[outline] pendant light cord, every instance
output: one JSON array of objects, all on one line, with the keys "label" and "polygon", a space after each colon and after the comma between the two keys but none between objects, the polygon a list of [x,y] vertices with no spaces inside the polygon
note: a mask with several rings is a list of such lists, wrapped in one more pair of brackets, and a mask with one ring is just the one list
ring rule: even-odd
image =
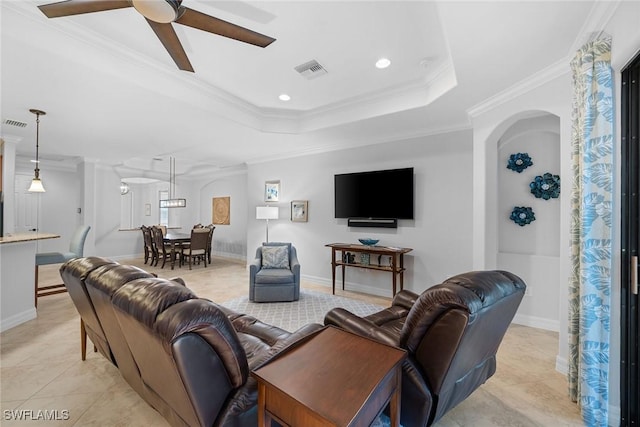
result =
[{"label": "pendant light cord", "polygon": [[36,158],[35,177],[37,179],[39,179],[39,132],[40,114],[38,111],[36,114],[36,125],[37,123],[36,132]]}]

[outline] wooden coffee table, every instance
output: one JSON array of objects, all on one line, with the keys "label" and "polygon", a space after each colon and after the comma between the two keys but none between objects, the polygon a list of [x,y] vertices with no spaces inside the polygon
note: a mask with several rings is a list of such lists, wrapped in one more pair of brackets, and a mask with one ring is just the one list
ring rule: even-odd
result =
[{"label": "wooden coffee table", "polygon": [[258,383],[259,398],[258,403],[258,426],[270,427],[272,419],[284,426],[302,426],[306,427],[327,426],[369,426],[379,415],[386,406],[390,404],[391,427],[400,426],[401,365],[407,353],[403,350],[380,343],[331,326],[327,326],[286,350],[267,364],[252,372]]}]

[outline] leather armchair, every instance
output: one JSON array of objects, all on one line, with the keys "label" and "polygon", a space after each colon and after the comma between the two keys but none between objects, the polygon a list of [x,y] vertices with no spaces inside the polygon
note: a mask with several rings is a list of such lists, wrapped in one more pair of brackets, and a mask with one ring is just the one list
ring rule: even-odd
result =
[{"label": "leather armchair", "polygon": [[418,295],[406,290],[399,292],[393,300],[391,307],[363,318],[357,316],[341,308],[332,309],[325,316],[324,325],[333,325],[376,340],[407,350],[408,357],[403,366],[401,400],[401,424],[407,426],[429,426],[438,420],[448,411],[465,399],[496,372],[496,353],[505,333],[517,310],[524,294],[526,285],[517,275],[503,271],[475,271],[454,276]]},{"label": "leather armchair", "polygon": [[[249,266],[250,270],[249,300],[255,302],[264,302],[297,301],[299,298],[300,282],[300,264],[298,260],[296,248],[291,243],[275,242],[265,243],[257,248],[255,258]],[[263,247],[286,247],[288,251],[288,268],[264,268],[263,255]]]}]

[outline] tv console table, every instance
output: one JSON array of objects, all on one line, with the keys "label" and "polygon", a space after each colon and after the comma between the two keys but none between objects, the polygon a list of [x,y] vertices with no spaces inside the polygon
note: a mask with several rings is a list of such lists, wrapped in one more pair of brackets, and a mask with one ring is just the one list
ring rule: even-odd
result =
[{"label": "tv console table", "polygon": [[[381,246],[349,244],[345,243],[331,243],[324,246],[332,248],[332,256],[331,260],[332,268],[332,291],[335,295],[336,266],[341,266],[342,272],[342,288],[344,291],[345,285],[345,267],[352,267],[392,272],[392,288],[393,296],[395,296],[397,288],[397,275],[400,279],[400,286],[399,290],[403,290],[404,274],[404,254],[413,250],[410,248],[404,248]],[[390,262],[385,265],[380,261],[383,256],[390,256]],[[353,258],[353,261],[347,256],[352,254],[366,254],[358,259]],[[373,255],[377,256],[377,260],[371,257]],[[339,257],[335,257],[339,251]]]}]

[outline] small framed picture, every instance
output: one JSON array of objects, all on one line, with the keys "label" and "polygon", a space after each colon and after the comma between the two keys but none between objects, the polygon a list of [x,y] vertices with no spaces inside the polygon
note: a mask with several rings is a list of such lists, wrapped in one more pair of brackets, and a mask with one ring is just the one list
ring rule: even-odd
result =
[{"label": "small framed picture", "polygon": [[308,201],[304,200],[297,200],[291,202],[291,221],[296,222],[308,222]]},{"label": "small framed picture", "polygon": [[275,202],[279,201],[280,189],[280,181],[265,181],[265,202]]},{"label": "small framed picture", "polygon": [[147,203],[145,205],[145,216],[150,216],[151,214],[151,204]]}]

